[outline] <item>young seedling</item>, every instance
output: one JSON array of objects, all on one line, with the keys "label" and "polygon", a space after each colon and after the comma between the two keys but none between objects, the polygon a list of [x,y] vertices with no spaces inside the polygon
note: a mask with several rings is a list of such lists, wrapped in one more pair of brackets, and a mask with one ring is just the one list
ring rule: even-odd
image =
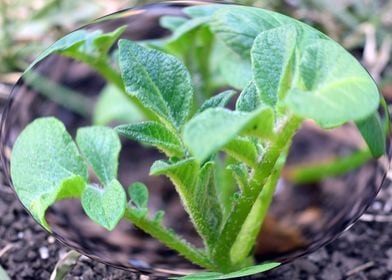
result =
[{"label": "young seedling", "polygon": [[[384,155],[386,128],[378,111],[381,100],[377,87],[369,75],[356,60],[339,45],[320,32],[300,22],[279,14],[261,9],[231,5],[203,5],[183,9],[187,17],[162,17],[161,24],[172,31],[172,37],[140,43],[122,39],[118,42],[117,63],[113,64],[109,50],[120,36],[125,27],[108,34],[80,30],[65,37],[50,48],[26,71],[27,75],[40,60],[53,53],[68,56],[88,64],[104,76],[109,85],[116,88],[144,113],[144,120],[118,126],[113,128],[98,126],[79,128],[74,141],[60,121],[52,117],[36,119],[21,132],[13,148],[11,164],[11,175],[15,189],[24,205],[29,209],[37,221],[50,230],[45,218],[46,209],[58,201],[67,198],[80,198],[84,211],[94,222],[112,231],[121,219],[126,219],[194,263],[213,272],[190,276],[185,279],[225,279],[258,273],[276,267],[277,263],[254,265],[252,251],[271,202],[294,136],[304,120],[310,119],[326,130],[354,121],[369,147],[354,159],[344,162],[344,171],[354,168],[373,157]],[[158,160],[151,166],[150,176],[164,175],[170,178],[194,226],[204,243],[204,248],[197,248],[163,225],[164,211],[151,213],[148,206],[149,188],[140,182],[134,182],[126,191],[117,178],[118,158],[121,147],[118,135],[154,147],[167,156],[166,160]],[[330,175],[337,175],[338,171],[320,167],[312,172],[312,179]],[[90,181],[88,167],[92,169],[99,181],[99,185]],[[228,107],[235,102],[234,110]]]}]

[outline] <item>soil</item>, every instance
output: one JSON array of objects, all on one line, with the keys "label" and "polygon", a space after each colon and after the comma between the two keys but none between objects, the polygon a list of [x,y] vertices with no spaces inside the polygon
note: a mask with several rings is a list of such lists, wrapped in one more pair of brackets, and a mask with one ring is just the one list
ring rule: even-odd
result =
[{"label": "soil", "polygon": [[[379,196],[367,212],[354,226],[335,241],[328,245],[305,257],[300,258],[289,264],[283,266],[262,276],[253,277],[256,279],[319,279],[332,280],[347,279],[351,280],[374,279],[392,279],[392,218],[390,214],[392,206],[392,184],[380,191]],[[25,211],[9,188],[2,185],[0,192],[0,264],[9,274],[12,279],[48,279],[56,263],[69,249],[58,242],[40,228]],[[82,256],[65,279],[148,279],[148,278],[108,266]]]}]

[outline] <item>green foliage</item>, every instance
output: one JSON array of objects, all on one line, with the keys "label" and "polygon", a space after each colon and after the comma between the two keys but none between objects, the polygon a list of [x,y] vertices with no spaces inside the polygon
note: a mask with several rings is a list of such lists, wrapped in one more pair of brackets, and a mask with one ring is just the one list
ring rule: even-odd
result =
[{"label": "green foliage", "polygon": [[[184,9],[185,17],[163,17],[160,24],[173,32],[170,37],[143,44],[121,39],[119,43],[118,62],[119,72],[110,66],[111,58],[108,52],[123,32],[124,27],[104,35],[99,31],[91,33],[82,30],[71,34],[53,45],[37,61],[52,53],[69,56],[92,66],[110,82],[108,92],[115,88],[113,97],[120,106],[117,114],[115,106],[103,108],[102,122],[123,121],[114,129],[97,127],[79,128],[75,144],[61,123],[54,119],[44,119],[33,122],[20,134],[13,151],[11,171],[16,190],[26,206],[42,224],[46,224],[44,218],[45,210],[58,200],[70,197],[80,198],[84,210],[92,220],[111,231],[123,217],[193,262],[216,272],[188,276],[183,279],[226,279],[251,275],[276,267],[277,262],[253,266],[252,250],[268,210],[293,137],[304,119],[312,119],[324,128],[339,126],[354,120],[370,149],[357,160],[362,163],[369,158],[370,152],[377,158],[385,152],[385,131],[377,111],[380,101],[378,90],[370,76],[352,56],[325,35],[297,21],[279,14],[255,8],[223,5],[203,5]],[[135,182],[128,188],[128,204],[126,193],[117,178],[118,158],[121,146],[117,133],[127,138],[158,149],[168,157],[155,162],[150,169],[150,176],[166,176],[172,181],[187,213],[204,243],[204,248],[197,249],[170,230],[160,225],[165,213],[161,210],[152,215],[148,208],[149,190],[143,183]],[[135,105],[148,120],[135,119],[125,115],[132,112]],[[86,163],[100,181],[100,185],[89,182]],[[332,174],[337,170],[320,167],[318,171]],[[343,169],[349,169],[358,163],[346,161]],[[94,116],[100,117],[99,109]]]}]

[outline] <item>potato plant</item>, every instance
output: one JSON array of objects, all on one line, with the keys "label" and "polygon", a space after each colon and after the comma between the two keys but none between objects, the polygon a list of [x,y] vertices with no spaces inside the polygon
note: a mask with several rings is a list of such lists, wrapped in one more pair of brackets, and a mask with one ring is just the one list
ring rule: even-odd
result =
[{"label": "potato plant", "polygon": [[[70,34],[58,41],[40,56],[24,74],[31,76],[37,63],[52,53],[73,58],[89,65],[99,73],[143,113],[143,120],[114,127],[95,126],[79,128],[74,140],[59,120],[53,117],[40,118],[32,122],[22,131],[13,147],[11,165],[12,181],[20,199],[39,223],[51,230],[45,219],[45,211],[57,201],[68,198],[79,198],[87,217],[108,230],[113,230],[121,219],[125,219],[196,264],[211,271],[200,275],[198,279],[225,279],[262,272],[279,265],[275,263],[255,265],[252,250],[268,210],[294,136],[304,120],[310,119],[325,129],[341,126],[349,122],[355,123],[367,144],[366,157],[360,158],[361,163],[385,154],[385,125],[378,111],[382,101],[375,83],[359,62],[334,41],[318,31],[298,21],[274,12],[242,6],[209,4],[184,8],[184,17],[162,16],[161,25],[171,30],[173,35],[163,39],[141,42],[119,39],[126,26],[109,33],[91,32],[83,29]],[[125,190],[117,178],[118,158],[121,147],[119,136],[156,148],[166,156],[166,160],[158,160],[151,167],[150,176],[167,176],[172,182],[191,221],[204,243],[204,248],[197,248],[163,225],[164,211],[152,212],[148,209],[149,189],[143,182],[135,182]],[[91,182],[90,168],[99,180],[99,184]],[[229,174],[231,180],[221,180],[222,171]],[[108,51],[118,42],[118,49],[113,52]],[[347,170],[358,165],[349,161]]]}]

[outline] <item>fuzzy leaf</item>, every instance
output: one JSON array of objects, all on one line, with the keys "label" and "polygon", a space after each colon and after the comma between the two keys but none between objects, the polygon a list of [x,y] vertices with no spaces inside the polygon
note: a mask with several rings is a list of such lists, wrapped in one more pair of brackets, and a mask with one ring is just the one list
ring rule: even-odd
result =
[{"label": "fuzzy leaf", "polygon": [[178,16],[163,16],[158,20],[160,20],[160,24],[161,26],[170,30],[173,32],[188,21],[188,19],[184,17]]},{"label": "fuzzy leaf", "polygon": [[256,87],[253,81],[247,85],[241,93],[236,103],[236,110],[245,112],[249,112],[253,111],[258,107],[261,105],[261,99]]},{"label": "fuzzy leaf", "polygon": [[247,165],[251,167],[255,167],[257,163],[258,152],[254,142],[244,137],[237,137],[226,144],[223,148],[224,151],[229,155],[239,161],[242,162],[246,163]]},{"label": "fuzzy leaf", "polygon": [[157,122],[148,121],[143,123],[134,124],[122,125],[116,128],[116,131],[120,134],[132,140],[138,141],[146,144],[151,145],[156,147],[165,153],[169,156],[176,156],[181,157],[183,154],[183,150],[180,141],[177,136],[163,125]]},{"label": "fuzzy leaf", "polygon": [[210,98],[204,102],[201,106],[199,110],[199,112],[202,112],[209,108],[224,107],[228,104],[230,100],[236,93],[234,90],[227,90],[225,91],[220,93]]},{"label": "fuzzy leaf", "polygon": [[384,129],[378,112],[376,112],[370,116],[366,119],[361,121],[356,122],[357,126],[368,146],[372,154],[375,158],[382,156],[385,152],[386,148],[386,138],[384,133]]},{"label": "fuzzy leaf", "polygon": [[123,216],[126,208],[126,195],[124,190],[121,184],[117,180],[113,180],[108,184],[103,189],[92,185],[88,185],[81,197],[82,206],[85,212],[92,220],[105,228],[110,231],[114,229]]},{"label": "fuzzy leaf", "polygon": [[317,40],[306,47],[300,62],[300,72],[304,89],[299,88],[295,88],[289,91],[286,100],[287,106],[296,114],[301,117],[310,118],[314,120],[321,126],[325,128],[334,127],[341,125],[349,121],[359,121],[368,117],[377,110],[380,101],[378,89],[374,82],[364,68],[348,53],[340,46],[334,42],[329,40]]},{"label": "fuzzy leaf", "polygon": [[248,184],[248,176],[249,178],[248,170],[245,164],[239,163],[237,164],[232,164],[227,167],[230,171],[231,170],[234,177],[236,181],[238,186],[243,192]]},{"label": "fuzzy leaf", "polygon": [[165,213],[163,210],[160,210],[156,212],[154,217],[153,220],[156,223],[161,223],[163,221]]},{"label": "fuzzy leaf", "polygon": [[253,78],[261,98],[265,104],[274,107],[278,100],[286,91],[290,86],[291,64],[297,43],[297,29],[294,25],[289,26],[285,25],[280,27],[268,30],[261,33],[256,38],[251,50]]},{"label": "fuzzy leaf", "polygon": [[111,48],[124,32],[127,28],[127,26],[122,26],[111,32],[103,34],[94,39],[93,42],[95,49],[101,54],[107,54]]},{"label": "fuzzy leaf", "polygon": [[128,40],[120,40],[119,45],[119,59],[121,72],[128,94],[136,96],[144,106],[158,115],[162,121],[172,123],[176,128],[180,128],[186,120],[190,112],[193,98],[193,92],[190,75],[185,67],[177,58],[159,51],[145,48]]},{"label": "fuzzy leaf", "polygon": [[78,129],[76,139],[76,141],[83,156],[92,168],[99,179],[105,186],[113,181],[112,180],[117,178],[118,160],[119,153],[121,148],[121,144],[118,136],[113,129],[105,127],[94,126],[96,127],[87,127]]},{"label": "fuzzy leaf", "polygon": [[193,195],[196,201],[196,203],[201,211],[203,216],[206,221],[209,228],[206,232],[211,233],[213,234],[208,234],[207,242],[210,248],[212,248],[216,239],[219,234],[219,230],[223,215],[219,203],[215,187],[214,174],[215,166],[214,162],[207,162],[201,169],[199,174],[197,183],[194,190]]},{"label": "fuzzy leaf", "polygon": [[128,189],[128,193],[130,197],[133,204],[138,208],[146,208],[148,203],[149,198],[149,194],[148,189],[144,184],[139,182],[134,182]]},{"label": "fuzzy leaf", "polygon": [[184,128],[183,139],[185,144],[195,158],[201,162],[208,158],[211,155],[216,152],[242,132],[249,134],[255,134],[261,136],[266,136],[270,134],[273,126],[273,114],[272,110],[266,108],[262,108],[250,113],[232,111],[222,108],[210,108],[191,119]]},{"label": "fuzzy leaf", "polygon": [[29,124],[21,133],[15,143],[12,151],[11,166],[11,175],[14,187],[21,201],[39,223],[49,229],[44,216],[46,209],[59,199],[67,197],[78,197],[85,187],[83,182],[88,180],[88,171],[83,159],[80,156],[77,148],[72,139],[61,122],[51,117],[38,119]]},{"label": "fuzzy leaf", "polygon": [[213,15],[210,25],[213,32],[228,46],[243,58],[248,58],[250,55],[250,50],[257,35],[263,31],[277,27],[288,23],[288,18],[276,13],[257,8],[237,6],[228,6],[220,10]]},{"label": "fuzzy leaf", "polygon": [[109,124],[114,121],[125,123],[134,123],[139,122],[144,120],[144,115],[117,87],[109,83],[101,92],[99,95],[98,100],[94,108],[93,121],[94,125],[105,125]]}]

